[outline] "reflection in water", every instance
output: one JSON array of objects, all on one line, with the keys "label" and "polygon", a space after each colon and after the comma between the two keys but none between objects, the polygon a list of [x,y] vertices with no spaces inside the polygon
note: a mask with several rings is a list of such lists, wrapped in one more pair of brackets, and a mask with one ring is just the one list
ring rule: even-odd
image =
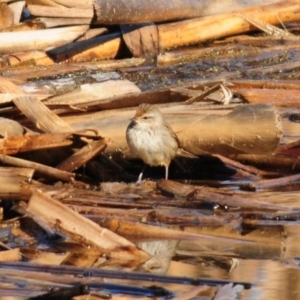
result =
[{"label": "reflection in water", "polygon": [[[219,268],[212,264],[194,265],[181,262],[172,262],[168,272],[171,275],[194,277],[205,277],[219,279],[226,279],[234,281],[242,281],[251,282],[256,285],[250,290],[243,291],[244,299],[253,300],[267,299],[278,300],[288,299],[289,300],[300,300],[300,272],[299,261],[294,259],[300,257],[300,225],[286,226],[284,229],[286,236],[282,246],[284,250],[282,259],[278,258],[275,261],[274,258],[254,259],[239,259],[239,266],[229,273],[224,269]],[[272,240],[271,235],[269,240]]]}]

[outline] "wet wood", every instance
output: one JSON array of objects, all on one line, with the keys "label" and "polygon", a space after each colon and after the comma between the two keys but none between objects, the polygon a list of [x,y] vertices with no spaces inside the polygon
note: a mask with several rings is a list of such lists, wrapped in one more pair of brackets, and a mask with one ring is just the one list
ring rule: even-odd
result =
[{"label": "wet wood", "polygon": [[[211,241],[211,237],[207,235],[196,234],[192,234],[178,230],[170,228],[162,228],[164,227],[150,225],[127,221],[121,221],[117,219],[108,219],[101,222],[105,228],[108,228],[113,231],[123,236],[131,236],[137,239],[142,240],[163,240],[161,241],[170,240],[207,240]],[[227,240],[218,239],[218,242],[227,242]]]},{"label": "wet wood", "polygon": [[[224,280],[213,280],[202,278],[196,278],[176,276],[172,276],[156,274],[149,274],[141,272],[132,272],[109,270],[94,268],[90,268],[85,270],[99,281],[98,277],[99,278],[113,278],[125,280],[138,280],[154,282],[173,283],[193,285],[199,285],[204,284],[214,286],[222,284],[229,283],[228,281]],[[82,274],[82,269],[72,266],[62,266],[40,265],[32,263],[31,264],[27,264],[23,262],[7,262],[1,264],[1,269],[7,270],[8,272],[17,267],[18,267],[19,271],[32,272],[34,271],[37,272],[39,271],[46,272],[53,274],[59,274],[64,275],[71,274],[74,276]],[[251,284],[244,282],[234,282],[237,284],[241,284],[247,289],[251,288]]]},{"label": "wet wood", "polygon": [[[202,241],[200,244],[199,241],[183,241],[179,244],[178,253],[192,257],[211,255],[213,253],[218,256],[226,253],[235,257],[242,257],[245,255],[254,259],[259,257],[261,260],[265,257],[274,257],[272,258],[277,259],[284,253],[280,245],[283,242],[282,231],[279,227],[265,227],[266,232],[263,233],[259,230],[255,230],[248,234],[243,243],[239,243],[239,238],[240,236],[237,232],[227,228],[218,229],[204,228],[186,228],[187,231],[195,233],[209,233],[213,236],[223,238],[227,237],[229,240],[226,248],[226,243],[224,243],[224,247],[221,247],[217,244],[212,244],[208,241]],[[236,244],[232,253],[231,251],[230,242]],[[272,242],[268,242],[271,235],[273,238]],[[200,249],[204,246],[208,248]]]},{"label": "wet wood", "polygon": [[[134,211],[115,208],[108,208],[103,206],[99,207],[80,205],[70,205],[70,207],[94,221],[101,223],[106,221],[108,225],[110,219],[115,220],[117,219],[122,220],[139,222],[142,218],[144,224],[151,224],[154,222],[158,222],[162,224],[178,225],[183,226],[221,226],[226,223],[229,226],[237,228],[241,220],[237,217],[233,216],[223,216],[209,215],[205,214],[200,210],[179,209],[173,210],[162,206],[155,209],[144,209],[134,210]],[[153,234],[151,231],[151,235],[146,238],[153,238]],[[136,232],[131,232],[130,235],[136,235]],[[90,201],[87,198],[86,205]]]},{"label": "wet wood", "polygon": [[[204,203],[218,204],[224,206],[229,206],[252,209],[258,208],[262,210],[290,211],[292,208],[285,206],[277,205],[261,201],[256,201],[252,199],[250,204],[248,199],[231,194],[227,195],[222,193],[217,192],[209,188],[201,187],[191,186],[193,195],[189,197],[189,201],[193,201],[193,199],[200,200]],[[174,193],[174,191],[180,190],[181,186],[185,186],[179,183],[170,181],[160,180],[158,183],[158,188],[166,192],[170,193]],[[296,211],[300,209],[300,208],[295,208]]]},{"label": "wet wood", "polygon": [[[87,245],[92,244],[108,254],[112,257],[118,258],[119,260],[130,261],[140,264],[149,258],[148,254],[136,248],[136,246],[124,238],[108,230],[97,225],[93,222],[81,216],[80,215],[59,202],[37,190],[33,194],[28,204],[27,212],[41,225],[45,224],[65,233],[69,235],[74,239]],[[51,215],[49,215],[48,211],[52,211]]]}]

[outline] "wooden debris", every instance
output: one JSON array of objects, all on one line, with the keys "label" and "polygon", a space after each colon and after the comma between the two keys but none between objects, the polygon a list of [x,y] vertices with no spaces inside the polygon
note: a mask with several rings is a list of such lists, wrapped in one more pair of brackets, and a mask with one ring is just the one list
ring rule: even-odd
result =
[{"label": "wooden debris", "polygon": [[[148,254],[138,249],[134,244],[112,232],[104,228],[102,228],[93,222],[81,216],[80,215],[59,202],[37,190],[32,195],[28,204],[27,211],[40,225],[47,224],[45,225],[50,226],[60,232],[66,233],[76,240],[86,244],[87,247],[90,244],[94,245],[113,258],[117,259],[120,261],[132,261],[133,264],[138,265],[150,258]],[[51,211],[51,215],[49,215],[48,211]]]},{"label": "wooden debris", "polygon": [[[300,204],[298,198],[299,189],[300,119],[298,95],[300,89],[299,4],[297,0],[277,1],[248,0],[236,2],[204,1],[139,1],[75,0],[29,0],[0,2],[0,197],[0,297],[17,297],[29,299],[74,297],[78,299],[111,297],[170,298],[187,299],[215,294],[215,299],[225,297],[237,298],[242,288],[251,288],[251,282],[258,281],[247,271],[265,272],[265,266],[272,275],[279,268],[285,276],[281,263],[283,259],[290,269],[296,272],[299,234]],[[161,180],[164,169],[160,167],[146,167],[144,181],[138,185],[134,183],[144,164],[129,152],[125,138],[125,130],[140,103],[149,103],[159,107],[186,151],[193,153],[192,158],[176,157],[170,165],[170,181]],[[280,287],[289,298],[297,297],[292,281],[288,281],[289,290]],[[272,276],[258,284],[273,289],[275,285]],[[203,279],[201,273],[212,278],[230,276],[230,280]],[[222,286],[216,294],[216,285]],[[239,276],[241,282],[233,280]]]},{"label": "wooden debris", "polygon": [[0,54],[8,54],[13,52],[17,52],[36,49],[41,50],[46,50],[52,48],[58,47],[65,44],[65,43],[69,43],[75,40],[82,35],[88,30],[88,26],[84,25],[76,26],[64,28],[47,29],[45,33],[45,29],[41,30],[30,31],[30,34],[24,34],[24,32],[0,33],[0,39],[5,42],[1,43],[0,50]]},{"label": "wooden debris", "polygon": [[86,105],[91,105],[91,102],[95,102],[103,99],[104,100],[115,97],[128,94],[136,94],[140,93],[140,89],[136,85],[131,82],[127,80],[109,80],[99,83],[89,84],[83,85],[77,90],[61,95],[54,96],[47,100],[42,103],[49,105],[56,105],[54,104],[74,106],[75,107],[79,105],[83,107]]},{"label": "wooden debris", "polygon": [[[251,153],[261,154],[259,153],[273,152],[276,148],[282,133],[281,125],[279,117],[273,106],[269,105],[247,106],[248,105],[239,106],[231,112],[224,116],[219,116],[189,107],[180,105],[182,106],[174,106],[169,110],[161,109],[165,113],[166,119],[178,136],[181,142],[182,148],[196,155],[205,152],[222,154]],[[125,131],[130,119],[134,114],[134,110],[123,112],[106,111],[93,114],[94,121],[88,124],[98,130],[102,136],[109,136],[112,142],[108,144],[106,152],[110,154],[116,153],[116,151],[123,151],[128,148],[125,138]],[[74,128],[80,130],[84,128],[86,122],[78,122],[77,118],[68,117],[64,119]],[[108,123],[107,118],[114,121]],[[130,155],[126,151],[124,154]]]},{"label": "wooden debris", "polygon": [[44,174],[51,177],[51,178],[55,178],[64,181],[69,182],[74,180],[75,174],[56,169],[48,166],[22,159],[8,156],[1,154],[0,155],[0,160],[3,164],[24,168],[35,169],[38,173]]},{"label": "wooden debris", "polygon": [[126,24],[121,26],[123,37],[129,50],[130,50],[134,57],[155,57],[158,53],[158,35],[157,28],[154,24],[150,23],[148,24],[126,25]]},{"label": "wooden debris", "polygon": [[[292,0],[288,1],[264,5],[262,10],[261,6],[247,8],[228,14],[212,16],[208,18],[199,18],[173,23],[162,24],[158,26],[159,38],[159,46],[161,51],[176,47],[203,42],[209,40],[237,34],[255,29],[256,26],[251,25],[248,22],[237,16],[237,14],[244,15],[255,16],[255,18],[263,22],[272,24],[273,25],[288,22],[295,22],[300,20],[300,14],[298,11],[298,3]],[[205,30],[195,30],[195,28],[205,28]],[[281,15],[280,19],[276,16]]]}]

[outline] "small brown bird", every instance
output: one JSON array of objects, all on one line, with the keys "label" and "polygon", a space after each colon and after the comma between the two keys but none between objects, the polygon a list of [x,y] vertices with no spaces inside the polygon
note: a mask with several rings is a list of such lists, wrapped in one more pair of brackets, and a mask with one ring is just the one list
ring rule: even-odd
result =
[{"label": "small brown bird", "polygon": [[[168,170],[170,162],[176,155],[180,145],[177,135],[173,131],[158,108],[156,108],[149,104],[141,104],[137,109],[134,117],[131,121],[127,128],[126,137],[128,145],[133,154],[142,159],[144,163],[153,166],[158,166],[160,165],[165,167],[165,179],[168,179]],[[143,172],[145,167],[139,176],[138,182],[142,181]]]}]

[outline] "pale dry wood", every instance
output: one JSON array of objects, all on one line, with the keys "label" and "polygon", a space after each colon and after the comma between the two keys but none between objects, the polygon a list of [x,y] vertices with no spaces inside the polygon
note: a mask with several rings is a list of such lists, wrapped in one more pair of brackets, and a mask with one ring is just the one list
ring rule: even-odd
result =
[{"label": "pale dry wood", "polygon": [[104,33],[108,34],[108,32],[109,32],[107,28],[91,28],[93,29],[89,29],[85,34],[85,35],[78,39],[78,41],[83,40],[87,40],[104,34]]},{"label": "pale dry wood", "polygon": [[19,168],[10,168],[12,169],[16,169],[9,172],[7,171],[5,172],[1,171],[0,174],[1,185],[0,186],[0,195],[1,199],[24,200],[29,200],[29,199],[31,195],[31,188],[29,184],[28,183],[31,179],[35,170],[28,168],[28,173],[32,173],[29,176],[25,174],[24,176],[24,172],[19,175],[18,172],[17,174]]},{"label": "pale dry wood", "polygon": [[8,156],[6,155],[0,154],[0,161],[4,164],[24,168],[28,168],[33,169],[40,173],[41,174],[67,182],[72,182],[74,179],[75,174],[67,172],[41,164],[22,159]]},{"label": "pale dry wood", "polygon": [[138,243],[138,246],[143,250],[152,255],[152,258],[147,261],[147,262],[143,264],[142,269],[143,271],[158,274],[166,274],[170,266],[171,261],[174,256],[178,244],[178,240],[165,240],[161,240],[149,241],[146,240]]},{"label": "pale dry wood", "polygon": [[80,215],[58,201],[36,189],[28,203],[27,212],[38,222],[40,221],[52,227],[69,235],[73,238],[87,245],[92,244],[104,251],[112,257],[124,261],[133,261],[139,265],[149,259],[151,257],[143,251],[138,249],[134,244],[122,237],[102,227]]},{"label": "pale dry wood", "polygon": [[[72,132],[73,130],[72,128],[37,99],[33,97],[23,96],[13,99],[14,104],[18,107],[21,112],[25,114],[30,121],[36,126],[44,131],[49,133],[62,132]],[[3,77],[0,77],[0,92],[14,93],[19,94],[23,94],[23,91],[17,86],[9,80]]]},{"label": "pale dry wood", "polygon": [[54,18],[48,17],[50,18],[44,17],[41,17],[37,18],[33,21],[41,23],[45,28],[49,28],[67,26],[82,25],[86,25],[91,23],[91,19],[89,18]]},{"label": "pale dry wood", "polygon": [[0,262],[3,261],[18,261],[22,259],[22,255],[19,248],[17,248],[13,249],[4,251],[0,251]]},{"label": "pale dry wood", "polygon": [[[143,102],[153,104],[160,103],[164,103],[185,101],[187,98],[186,96],[179,93],[180,92],[175,92],[171,89],[164,89],[162,90],[158,90],[147,92],[141,92],[115,97],[87,102],[82,105],[77,105],[76,108],[82,111],[95,111],[117,109],[126,108],[136,106]],[[95,64],[101,68],[103,65],[109,69],[114,66],[126,67],[132,63],[133,64],[143,63],[144,59],[130,59],[130,61],[122,63],[116,62],[116,65],[112,62],[108,62],[107,67],[105,62],[97,63]],[[71,110],[61,105],[61,112],[70,112]],[[37,87],[35,87],[35,90],[39,90],[41,92],[46,92]],[[86,66],[94,67],[89,63],[85,64]],[[55,108],[59,108],[59,105],[54,105]],[[47,85],[51,85],[50,81]],[[85,119],[83,115],[80,116]],[[204,84],[210,84],[205,82]]]},{"label": "pale dry wood", "polygon": [[[13,94],[1,93],[0,96],[0,103],[3,104],[12,104],[12,100],[20,96],[20,94]],[[50,94],[38,94],[34,93],[34,95],[37,99],[42,100],[47,98],[52,95]],[[24,93],[23,96],[29,95],[28,94],[28,93]]]},{"label": "pale dry wood", "polygon": [[300,108],[299,90],[294,90],[272,89],[235,89],[236,94],[243,97],[248,103],[271,103],[276,106],[287,107],[295,107]]},{"label": "pale dry wood", "polygon": [[0,153],[7,155],[15,154],[20,152],[33,151],[41,149],[47,149],[68,146],[73,143],[72,138],[72,133],[54,133],[52,134],[43,134],[29,135],[13,136],[5,138],[0,140]]},{"label": "pale dry wood", "polygon": [[44,104],[49,105],[57,104],[74,106],[79,105],[84,105],[97,100],[103,100],[108,99],[113,97],[122,96],[133,93],[137,94],[141,92],[139,88],[132,82],[127,80],[108,80],[103,82],[98,83],[86,84],[82,85],[77,89],[71,92],[60,95],[54,96],[47,100],[43,101]]},{"label": "pale dry wood", "polygon": [[55,4],[60,5],[64,7],[74,7],[83,8],[90,7],[92,3],[92,1],[90,0],[75,0],[71,1],[67,0],[52,0]]},{"label": "pale dry wood", "polygon": [[48,133],[65,132],[72,132],[73,130],[71,126],[70,126],[48,108],[39,100],[33,97],[24,96],[17,98],[13,99],[13,102],[23,114],[27,116],[27,117],[36,127],[44,132]]},{"label": "pale dry wood", "polygon": [[257,28],[241,18],[235,15],[239,14],[247,16],[253,16],[260,21],[274,25],[290,22],[296,22],[300,20],[299,2],[295,0],[291,0],[289,1],[282,1],[278,3],[262,5],[238,10],[232,13],[221,14],[204,18],[199,18],[173,23],[158,25],[159,41],[159,46],[161,51],[180,46],[198,43],[231,35],[239,34],[245,32],[256,29]]},{"label": "pale dry wood", "polygon": [[[189,300],[197,297],[202,292],[204,292],[210,289],[210,287],[208,286],[201,286],[199,287],[195,287],[190,290],[191,291],[185,292],[180,292],[172,299],[175,300]],[[226,298],[221,298],[220,300],[226,300]],[[233,300],[235,299],[231,298],[229,299]],[[215,298],[215,300],[217,300],[219,299]]]},{"label": "pale dry wood", "polygon": [[69,172],[71,172],[86,164],[88,161],[98,154],[102,152],[103,152],[106,147],[106,143],[103,139],[99,141],[92,141],[69,157],[58,165],[56,168],[62,170]]},{"label": "pale dry wood", "polygon": [[0,33],[0,40],[2,41],[0,47],[0,54],[7,54],[24,51],[31,50],[46,50],[64,45],[72,42],[78,38],[85,33],[88,29],[88,25],[81,25],[79,26],[75,26],[63,28],[48,29],[31,31],[26,34],[23,32],[18,32]]},{"label": "pale dry wood", "polygon": [[25,5],[25,1],[17,1],[9,4],[9,6],[13,12],[14,19],[13,23],[16,24],[18,24],[20,22],[22,14],[23,9]]},{"label": "pale dry wood", "polygon": [[33,176],[34,172],[34,170],[29,168],[18,168],[4,167],[0,167],[0,176],[5,177],[5,176],[10,177],[16,176],[21,178],[22,177],[23,177],[25,181],[30,182]]},{"label": "pale dry wood", "polygon": [[[271,105],[263,104],[265,105],[243,105],[238,107],[233,110],[223,108],[215,111],[203,110],[196,106],[186,106],[180,105],[160,109],[164,114],[167,121],[178,136],[183,149],[195,154],[203,154],[203,150],[210,153],[226,154],[249,153],[271,153],[275,150],[282,135],[281,120],[275,108]],[[135,115],[135,109],[125,110],[114,110],[98,112],[82,115],[80,119],[72,117],[66,117],[63,119],[74,128],[79,130],[83,128],[95,128],[104,137],[109,137],[111,141],[106,149],[106,153],[113,154],[117,151],[121,151],[126,157],[130,156],[125,137],[125,133],[130,119]]]},{"label": "pale dry wood", "polygon": [[0,29],[9,27],[9,26],[13,25],[14,19],[13,12],[10,7],[9,7],[7,3],[0,2]]},{"label": "pale dry wood", "polygon": [[27,7],[33,16],[45,17],[62,18],[81,18],[90,19],[90,22],[93,17],[93,8],[91,4],[89,8],[77,8],[71,7],[73,8],[55,7],[39,5],[35,5],[29,4]]},{"label": "pale dry wood", "polygon": [[[7,137],[16,136],[20,136],[24,134],[24,130],[23,126],[19,123],[13,120],[5,118],[0,117],[0,138],[0,143],[2,143]],[[1,139],[1,138],[5,138],[3,139]]]},{"label": "pale dry wood", "polygon": [[63,5],[60,5],[57,1],[53,0],[26,0],[27,5],[33,4],[34,5],[42,5],[56,7],[60,7]]}]

